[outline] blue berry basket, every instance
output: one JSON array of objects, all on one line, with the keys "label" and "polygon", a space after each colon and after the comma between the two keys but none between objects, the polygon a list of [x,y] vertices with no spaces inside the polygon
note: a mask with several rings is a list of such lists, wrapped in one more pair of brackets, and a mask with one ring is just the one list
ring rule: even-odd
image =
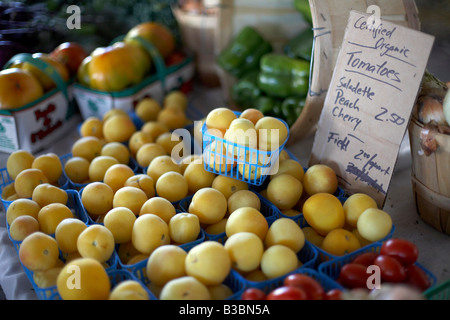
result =
[{"label": "blue berry basket", "polygon": [[[382,241],[376,242],[362,248],[344,256],[334,258],[320,264],[318,268],[319,273],[323,274],[329,277],[334,280],[337,280],[339,276],[341,268],[346,264],[351,262],[358,256],[364,253],[368,252],[372,252],[379,253],[384,240]],[[424,271],[427,277],[430,282],[430,288],[434,286],[436,282],[436,276],[419,263],[416,262],[415,265]]]},{"label": "blue berry basket", "polygon": [[[79,219],[88,226],[89,219],[86,214],[82,206],[82,204],[77,191],[69,189],[65,190],[68,195],[68,200],[66,204],[72,212],[75,218]],[[19,252],[21,241],[17,241],[11,238],[10,231],[10,225],[6,222],[7,229],[8,233],[8,235],[12,243],[15,248],[17,253]],[[54,238],[54,235],[50,235],[53,236]]]},{"label": "blue berry basket", "polygon": [[[127,264],[120,260],[120,257],[118,260],[118,264],[120,268],[126,270],[130,272],[137,278],[142,281],[146,284],[148,283],[148,279],[146,277],[146,269],[148,258],[142,260],[136,263],[132,264]],[[187,252],[188,251],[195,246],[201,243],[205,240],[205,231],[201,228],[199,235],[196,240],[186,243],[176,245],[183,249]],[[118,249],[116,246],[116,253]]]},{"label": "blue berry basket", "polygon": [[[247,279],[239,273],[237,273],[241,280],[246,284],[246,288],[257,288],[262,290],[266,293],[278,287],[283,282],[284,278],[293,273],[300,273],[304,270],[310,270],[314,269],[316,262],[318,254],[317,250],[308,242],[306,240],[303,247],[297,254],[297,256],[302,265],[291,272],[279,277],[272,279],[261,281],[251,281]],[[336,283],[336,285],[333,284],[333,287],[338,287]]]},{"label": "blue berry basket", "polygon": [[[265,180],[261,185],[255,186],[252,185],[251,188],[256,191],[260,192],[265,189],[266,189],[269,181],[267,180]],[[337,189],[334,194],[335,196],[340,197],[345,197],[346,194],[344,189],[340,186],[338,185]],[[296,161],[300,163],[300,161],[288,148],[284,148],[283,151],[285,151],[289,157],[291,159]],[[304,172],[306,172],[308,168],[309,167],[303,167]]]},{"label": "blue berry basket", "polygon": [[[1,178],[0,185],[0,194],[3,195],[3,192],[7,187],[11,186],[14,182],[14,181],[9,175],[7,171],[7,167],[0,169],[0,174]],[[70,189],[70,185],[69,181],[64,173],[64,169],[63,168],[63,172],[61,176],[58,180],[58,186],[62,189],[66,190]],[[1,198],[4,209],[6,211],[10,204],[11,204],[12,200],[3,199],[3,196]],[[59,157],[60,160],[64,168],[64,165],[64,164],[67,160],[68,155],[64,155]]]},{"label": "blue berry basket", "polygon": [[[123,281],[132,280],[140,282],[137,278],[135,278],[133,274],[126,270],[116,269],[110,269],[112,270],[107,270],[107,273],[109,277],[111,286],[111,290],[117,285]],[[55,289],[54,290],[47,300],[60,300],[62,299],[59,293],[57,292],[56,287],[51,287]],[[149,297],[149,300],[156,300],[156,298],[152,292],[141,282],[141,286],[144,288],[147,293]]]},{"label": "blue berry basket", "polygon": [[[359,249],[353,252],[343,256],[337,256],[329,253],[317,246],[313,244],[311,244],[318,252],[318,256],[317,263],[316,267],[325,262],[331,260],[333,260],[341,258],[345,258],[353,253],[359,251],[369,250],[372,244],[370,244]],[[303,214],[298,214],[300,215],[292,216],[284,216],[284,217],[293,219],[293,220],[297,222],[301,228],[303,228],[309,226],[309,225],[304,218]],[[395,226],[393,224],[391,230],[387,236],[380,240],[381,242],[386,240],[392,238],[393,234],[395,230]],[[341,202],[342,202],[344,198],[340,198]]]},{"label": "blue berry basket", "polygon": [[[228,176],[248,183],[254,185],[258,186],[262,184],[270,173],[273,164],[277,161],[280,154],[289,138],[289,127],[285,121],[279,119],[286,126],[288,134],[285,140],[276,150],[268,151],[264,151],[233,143],[224,139],[214,135],[209,132],[205,122],[202,127],[203,154],[203,158],[205,170],[220,175]],[[233,112],[239,117],[241,112]]]},{"label": "blue berry basket", "polygon": [[[277,208],[271,203],[257,192],[250,190],[258,196],[261,202],[261,206],[260,211],[266,219],[269,225],[279,217],[280,213],[279,209]],[[205,240],[210,240],[217,241],[224,244],[227,238],[226,233],[222,232],[217,234],[212,234],[205,231]],[[180,210],[185,212],[189,212],[189,206],[193,197],[193,195],[190,196],[183,199],[179,202],[179,206]]]},{"label": "blue berry basket", "polygon": [[[44,288],[38,287],[33,277],[34,272],[22,265],[26,275],[28,278],[39,300],[62,300],[57,290],[57,286],[52,286]],[[118,256],[114,251],[110,259],[106,263],[108,267],[104,269],[109,273],[117,270],[117,266]],[[62,253],[60,253],[61,258],[64,259]]]}]

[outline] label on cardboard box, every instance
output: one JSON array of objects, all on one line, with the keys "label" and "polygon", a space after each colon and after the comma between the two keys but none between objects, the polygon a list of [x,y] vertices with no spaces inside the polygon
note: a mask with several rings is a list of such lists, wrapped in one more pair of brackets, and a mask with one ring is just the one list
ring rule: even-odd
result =
[{"label": "label on cardboard box", "polygon": [[[27,150],[31,152],[35,152],[48,146],[59,139],[63,133],[70,129],[70,121],[78,120],[71,111],[66,97],[59,91],[32,106],[5,114],[0,115],[0,150],[9,153],[21,149]],[[3,132],[2,128],[6,129]]]},{"label": "label on cardboard box", "polygon": [[379,207],[383,207],[396,162],[400,145],[406,131],[414,104],[433,43],[435,37],[383,20],[368,20],[369,15],[351,10],[346,30],[319,122],[313,146],[309,165],[320,163],[326,164],[334,169],[339,179],[339,183],[348,194],[360,192],[368,194],[375,199]]},{"label": "label on cardboard box", "polygon": [[16,123],[14,117],[10,115],[0,115],[0,150],[8,151],[9,150],[15,150],[19,149],[19,143],[16,128]]}]

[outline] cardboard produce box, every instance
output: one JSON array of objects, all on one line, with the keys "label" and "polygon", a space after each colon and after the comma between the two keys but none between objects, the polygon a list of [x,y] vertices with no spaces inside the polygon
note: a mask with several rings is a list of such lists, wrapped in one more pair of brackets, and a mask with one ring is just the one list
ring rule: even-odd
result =
[{"label": "cardboard produce box", "polygon": [[38,99],[22,107],[11,110],[0,110],[0,152],[11,153],[20,149],[35,153],[47,147],[59,139],[70,130],[75,127],[80,120],[79,114],[73,99],[71,87],[71,83],[65,83],[53,68],[43,61],[34,59],[28,54],[20,54],[15,56],[5,65],[5,69],[15,61],[28,61],[46,72],[57,83],[57,87],[47,92]]}]

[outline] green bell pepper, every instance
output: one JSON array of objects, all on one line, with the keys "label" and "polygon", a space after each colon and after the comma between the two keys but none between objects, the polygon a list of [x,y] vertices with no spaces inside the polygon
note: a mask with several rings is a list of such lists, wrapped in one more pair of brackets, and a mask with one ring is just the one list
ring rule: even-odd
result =
[{"label": "green bell pepper", "polygon": [[281,109],[282,115],[285,120],[289,126],[289,127],[292,126],[297,119],[301,113],[305,105],[306,99],[306,97],[302,97],[294,96],[293,97],[289,97],[283,100],[281,104]]},{"label": "green bell pepper", "polygon": [[311,60],[312,51],[314,38],[314,34],[311,28],[307,28],[301,32],[293,38],[285,45],[284,49],[284,53],[291,58],[296,58],[303,59],[309,61]]},{"label": "green bell pepper", "polygon": [[281,117],[281,101],[282,100],[262,95],[262,96],[255,100],[254,107],[261,111],[265,116],[268,116]]},{"label": "green bell pepper", "polygon": [[312,17],[309,2],[309,0],[294,0],[294,6],[300,13],[306,22],[312,25]]},{"label": "green bell pepper", "polygon": [[230,44],[230,45],[223,50],[219,55],[217,59],[218,65],[233,76],[240,78],[249,71],[254,70],[259,68],[260,58],[265,54],[273,51],[273,49],[271,44],[267,41],[253,28],[249,26],[246,26],[240,31]]},{"label": "green bell pepper", "polygon": [[309,85],[309,75],[310,65],[308,61],[290,58],[284,54],[272,53],[268,53],[261,58],[260,67],[260,72],[258,78],[258,87],[269,96],[274,97],[285,98],[289,96],[306,96]]},{"label": "green bell pepper", "polygon": [[257,85],[257,81],[259,70],[253,70],[248,73],[244,75],[241,79],[232,86],[232,91],[231,93],[233,102],[238,106],[243,109],[250,108],[254,106],[255,102],[261,95],[261,91]]}]

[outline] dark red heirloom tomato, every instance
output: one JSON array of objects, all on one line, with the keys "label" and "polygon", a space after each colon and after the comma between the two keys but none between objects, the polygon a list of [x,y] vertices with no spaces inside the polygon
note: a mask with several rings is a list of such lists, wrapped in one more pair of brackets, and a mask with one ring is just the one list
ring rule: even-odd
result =
[{"label": "dark red heirloom tomato", "polygon": [[352,262],[355,263],[363,265],[367,267],[374,264],[375,257],[376,258],[379,254],[376,252],[366,252],[357,256]]},{"label": "dark red heirloom tomato", "polygon": [[300,288],[304,290],[308,296],[308,300],[323,300],[325,292],[321,284],[313,278],[307,275],[298,273],[294,273],[287,276],[284,280],[284,285],[291,287],[296,287]]},{"label": "dark red heirloom tomato", "polygon": [[406,278],[406,274],[404,266],[395,258],[391,256],[385,255],[380,255],[375,259],[374,264],[377,265],[380,269],[381,280],[389,282],[403,282]]},{"label": "dark red heirloom tomato", "polygon": [[356,288],[367,288],[367,280],[369,276],[367,272],[367,267],[361,264],[353,263],[348,263],[343,265],[340,271],[339,277],[338,278],[338,282],[344,286],[351,289]]},{"label": "dark red heirloom tomato", "polygon": [[342,291],[339,289],[335,289],[337,288],[333,289],[332,289],[326,292],[324,298],[325,296],[325,300],[342,300]]},{"label": "dark red heirloom tomato", "polygon": [[264,291],[260,289],[256,288],[248,288],[242,293],[241,300],[264,300],[266,299],[266,295]]},{"label": "dark red heirloom tomato", "polygon": [[296,287],[292,287],[282,286],[271,291],[267,296],[267,300],[307,300],[308,296],[304,290]]},{"label": "dark red heirloom tomato", "polygon": [[418,257],[418,249],[416,245],[410,241],[403,239],[393,238],[388,240],[383,243],[380,249],[380,254],[390,256],[395,258],[399,261],[405,266],[414,264]]},{"label": "dark red heirloom tomato", "polygon": [[406,279],[405,283],[409,284],[417,288],[422,291],[424,291],[428,288],[429,288],[431,284],[429,279],[425,272],[421,268],[416,265],[411,265],[407,267],[406,268]]}]

